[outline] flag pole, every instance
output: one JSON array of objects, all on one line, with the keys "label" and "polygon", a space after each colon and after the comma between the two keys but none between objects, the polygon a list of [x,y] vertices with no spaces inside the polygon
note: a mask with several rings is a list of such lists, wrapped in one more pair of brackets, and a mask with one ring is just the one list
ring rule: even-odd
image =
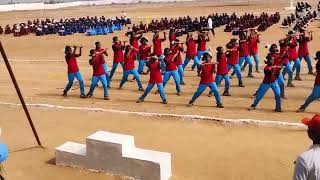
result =
[{"label": "flag pole", "polygon": [[26,105],[23,97],[17,82],[14,74],[11,67],[5,52],[3,46],[2,47],[2,43],[0,40],[0,48],[1,54],[6,65],[7,69],[9,73],[15,88],[19,98],[24,110],[30,125],[37,142],[39,147],[43,148],[43,147],[37,133],[27,107]]}]

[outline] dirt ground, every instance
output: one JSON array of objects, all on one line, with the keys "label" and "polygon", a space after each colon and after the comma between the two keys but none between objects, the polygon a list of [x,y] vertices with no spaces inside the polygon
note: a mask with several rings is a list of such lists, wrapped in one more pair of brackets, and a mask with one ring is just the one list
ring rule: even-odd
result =
[{"label": "dirt ground", "polygon": [[[56,167],[50,161],[54,156],[54,148],[67,141],[84,142],[85,137],[98,130],[103,130],[133,135],[135,136],[137,146],[172,153],[173,180],[246,179],[289,179],[292,173],[293,163],[298,153],[306,149],[310,143],[304,131],[264,128],[245,126],[224,126],[214,123],[182,120],[175,118],[151,117],[105,112],[92,112],[31,107],[31,113],[46,150],[30,149],[35,143],[21,107],[4,105],[7,103],[19,103],[18,99],[4,64],[0,62],[0,111],[2,116],[0,126],[3,130],[3,139],[9,146],[12,153],[4,165],[7,179],[24,179],[28,180],[41,179],[98,179],[122,179],[117,177],[70,168]],[[215,100],[203,94],[191,108],[186,107],[200,81],[191,70],[186,72],[186,85],[182,87],[182,96],[176,96],[172,79],[166,88],[169,105],[160,104],[160,96],[151,92],[143,104],[135,104],[136,99],[141,95],[135,82],[127,82],[122,90],[117,90],[122,73],[119,68],[111,84],[110,101],[104,101],[101,87],[97,88],[92,99],[80,99],[78,86],[69,92],[68,97],[61,96],[67,80],[63,51],[65,45],[84,45],[83,56],[79,58],[79,66],[86,85],[86,91],[89,90],[92,69],[88,64],[88,51],[93,48],[95,41],[100,41],[104,47],[110,48],[112,36],[119,36],[121,40],[127,40],[122,31],[110,35],[89,37],[79,34],[65,37],[53,36],[36,37],[30,36],[15,38],[10,35],[0,36],[15,73],[27,103],[58,105],[65,107],[96,107],[115,110],[198,115],[223,118],[269,120],[295,122],[299,122],[301,118],[319,112],[320,102],[313,102],[305,113],[298,114],[294,111],[303,103],[313,87],[314,77],[306,74],[306,63],[302,62],[302,82],[293,81],[296,87],[286,89],[287,99],[283,101],[283,113],[273,113],[275,104],[273,94],[269,91],[254,112],[246,111],[253,101],[252,95],[257,89],[262,80],[263,74],[256,74],[254,79],[244,78],[245,88],[238,88],[235,77],[232,81],[231,97],[222,97],[225,109],[215,109]],[[144,4],[127,6],[121,5],[90,7],[80,7],[56,10],[40,11],[28,11],[0,13],[0,25],[5,25],[37,18],[55,18],[103,15],[113,17],[120,14],[121,10],[125,10],[135,23],[161,17],[176,17],[185,15],[198,16],[212,13],[235,12],[239,13],[250,12],[258,13],[279,11],[283,14],[288,14],[282,9],[286,4],[278,3],[263,5],[237,6],[221,6],[208,2],[202,2],[197,4]],[[280,29],[279,24],[272,27],[262,34],[262,42],[274,43],[288,32],[284,29]],[[232,36],[223,32],[223,28],[218,28],[209,45],[212,49],[225,44]],[[310,51],[312,55],[319,49],[320,40],[319,33],[320,22],[314,22],[307,28],[314,31],[314,39],[310,44]],[[260,57],[262,66],[267,50],[260,44]],[[108,65],[110,70],[112,62],[112,53],[109,49]],[[143,86],[147,85],[149,76],[142,76]],[[150,38],[152,34],[146,34]]]}]

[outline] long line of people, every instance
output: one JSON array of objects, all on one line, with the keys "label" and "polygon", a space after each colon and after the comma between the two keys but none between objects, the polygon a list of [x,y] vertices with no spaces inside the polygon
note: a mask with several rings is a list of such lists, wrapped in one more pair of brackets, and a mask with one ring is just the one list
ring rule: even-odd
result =
[{"label": "long line of people", "polygon": [[107,19],[107,18],[103,16],[99,17],[95,16],[96,17],[92,17],[86,16],[88,17],[82,17],[77,19],[75,18],[69,18],[57,20],[53,19],[49,19],[41,20],[37,19],[32,21],[30,20],[26,23],[14,24],[12,28],[7,24],[4,30],[0,25],[0,34],[12,34],[16,37],[30,34],[34,34],[37,36],[49,35],[53,34],[57,34],[61,36],[71,35],[77,33],[84,33],[89,36],[96,35],[102,35],[115,32],[114,31],[122,30],[126,25],[131,24],[131,20],[129,18],[123,17],[111,19]]},{"label": "long line of people", "polygon": [[[137,103],[143,102],[150,91],[156,84],[163,103],[169,103],[165,93],[165,87],[172,76],[176,87],[176,95],[181,96],[182,94],[181,85],[185,85],[184,74],[185,69],[190,60],[193,60],[195,68],[197,66],[197,75],[200,76],[200,84],[196,92],[190,101],[188,106],[192,106],[196,100],[204,91],[208,86],[211,90],[208,96],[214,95],[216,100],[216,106],[223,109],[222,99],[219,92],[219,88],[224,79],[225,85],[223,96],[231,96],[230,83],[231,83],[229,73],[232,68],[235,75],[237,75],[239,87],[244,87],[244,78],[242,77],[241,68],[245,70],[245,64],[249,64],[248,78],[254,78],[253,74],[253,68],[252,57],[256,64],[256,72],[259,73],[259,56],[258,51],[259,35],[255,29],[250,29],[239,33],[239,40],[232,38],[226,46],[226,52],[222,46],[217,47],[216,63],[206,44],[209,39],[209,31],[198,31],[196,38],[193,33],[188,33],[186,40],[183,44],[177,37],[170,38],[175,32],[169,33],[170,47],[163,50],[162,45],[167,39],[166,33],[161,34],[156,30],[152,39],[152,45],[148,45],[148,39],[141,34],[131,33],[128,45],[126,41],[120,41],[118,37],[114,37],[112,48],[114,54],[113,64],[110,77],[105,58],[108,54],[105,49],[101,48],[101,43],[96,42],[96,48],[90,51],[91,56],[89,61],[93,68],[93,75],[89,93],[85,95],[84,88],[84,84],[75,59],[82,53],[76,54],[76,48],[66,47],[66,61],[68,65],[68,72],[69,82],[63,94],[65,97],[73,82],[74,77],[79,79],[81,98],[91,97],[98,81],[101,81],[104,89],[104,99],[109,100],[108,88],[110,88],[110,82],[119,64],[123,66],[123,75],[118,89],[122,89],[127,81],[130,74],[135,77],[131,80],[137,82],[138,90],[145,92],[138,98]],[[299,35],[290,30],[287,36],[279,41],[279,46],[275,44],[271,45],[264,70],[265,78],[255,94],[256,98],[249,110],[255,109],[268,89],[271,88],[275,94],[276,104],[275,112],[282,112],[281,99],[287,98],[285,95],[285,75],[288,74],[288,78],[287,87],[295,87],[292,80],[301,81],[300,74],[300,66],[302,58],[306,61],[309,69],[308,73],[313,75],[313,69],[311,63],[311,59],[308,48],[308,43],[313,40],[312,33],[301,29]],[[316,70],[316,87],[314,91],[306,104],[301,107],[298,111],[303,111],[314,99],[319,98],[318,85],[320,74],[318,64]],[[150,79],[146,91],[143,87],[140,76],[150,73]],[[138,60],[138,68],[135,67],[135,60]],[[182,56],[184,52],[186,55],[183,63]],[[317,53],[316,59],[320,59],[320,53]],[[296,77],[293,79],[293,72],[296,71]],[[149,68],[145,71],[145,64]]]}]

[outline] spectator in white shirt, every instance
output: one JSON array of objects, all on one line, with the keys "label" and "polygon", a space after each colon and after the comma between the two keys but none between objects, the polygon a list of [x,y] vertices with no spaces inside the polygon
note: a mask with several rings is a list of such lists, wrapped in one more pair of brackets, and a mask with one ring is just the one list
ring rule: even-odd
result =
[{"label": "spectator in white shirt", "polygon": [[306,151],[299,155],[296,161],[295,162],[295,168],[293,178],[293,180],[320,180],[320,114],[316,114],[312,119],[306,118],[304,118],[301,122],[308,126],[308,137],[313,141],[313,145]]},{"label": "spectator in white shirt", "polygon": [[208,17],[208,28],[212,33],[214,37],[215,35],[214,29],[213,26],[213,22],[212,17],[210,14]]}]

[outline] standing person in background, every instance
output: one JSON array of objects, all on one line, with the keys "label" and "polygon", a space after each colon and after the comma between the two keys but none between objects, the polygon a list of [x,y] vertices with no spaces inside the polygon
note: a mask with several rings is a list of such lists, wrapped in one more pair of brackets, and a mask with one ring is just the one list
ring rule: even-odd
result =
[{"label": "standing person in background", "polygon": [[177,68],[177,61],[176,57],[178,56],[179,52],[177,52],[174,54],[169,48],[165,48],[164,52],[165,58],[164,56],[164,61],[166,64],[166,70],[164,76],[164,81],[163,86],[165,87],[168,81],[170,80],[171,76],[173,77],[176,87],[177,95],[180,96],[181,94],[180,81],[180,77]]},{"label": "standing person in background", "polygon": [[175,54],[177,53],[177,56],[175,60],[178,70],[178,71],[180,78],[180,84],[182,85],[186,85],[186,83],[184,81],[184,71],[183,67],[182,62],[181,52],[185,52],[184,51],[183,43],[179,43],[181,42],[177,39],[176,39],[170,49],[174,55]]},{"label": "standing person in background", "polygon": [[165,42],[166,40],[166,34],[167,33],[163,32],[164,38],[160,38],[159,33],[160,32],[155,32],[153,36],[153,54],[157,55],[160,59],[161,60],[161,64],[162,74],[164,74],[165,70],[165,64],[163,60],[162,47],[162,42]]},{"label": "standing person in background", "polygon": [[93,93],[96,87],[98,82],[101,81],[104,91],[104,98],[105,100],[109,100],[108,92],[107,81],[104,68],[103,66],[105,63],[105,59],[103,55],[104,51],[98,52],[95,50],[91,50],[90,53],[91,59],[89,60],[89,64],[92,65],[93,69],[93,73],[92,80],[90,88],[90,90],[86,96],[87,97],[89,98],[93,96]]},{"label": "standing person in background", "polygon": [[195,101],[204,91],[208,86],[214,95],[216,100],[216,104],[218,108],[224,108],[224,107],[221,101],[221,97],[220,97],[218,88],[215,82],[216,64],[217,63],[210,61],[212,60],[212,56],[208,53],[204,53],[202,59],[205,62],[201,64],[198,70],[198,74],[199,73],[201,78],[199,86],[197,90],[190,101],[188,105],[189,107],[193,106],[193,105]]},{"label": "standing person in background", "polygon": [[308,126],[308,128],[307,132],[308,136],[312,141],[313,143],[310,148],[306,151],[299,155],[295,162],[295,167],[293,176],[293,180],[316,180],[320,179],[320,114],[316,114],[311,118],[303,118],[301,122],[307,126]]},{"label": "standing person in background", "polygon": [[131,46],[132,45],[127,45],[125,49],[124,60],[124,70],[122,79],[119,86],[119,89],[121,89],[127,80],[129,74],[133,74],[135,79],[136,79],[139,89],[137,90],[142,91],[144,91],[140,78],[138,71],[135,68],[134,62],[135,58],[135,56],[139,50]]},{"label": "standing person in background", "polygon": [[301,29],[300,32],[301,33],[299,38],[298,40],[299,46],[298,53],[300,61],[302,61],[303,58],[307,63],[308,69],[308,74],[313,74],[313,70],[311,62],[311,59],[309,54],[308,43],[313,40],[312,32],[309,32],[309,36],[306,36],[306,34],[305,30]]},{"label": "standing person in background", "polygon": [[208,17],[208,23],[207,21],[208,25],[208,30],[212,32],[213,36],[215,36],[215,31],[214,30],[212,17],[210,14]]},{"label": "standing person in background", "polygon": [[[197,55],[198,59],[201,59],[203,54],[207,52],[208,52],[207,47],[207,42],[210,41],[209,37],[207,32],[203,31],[205,32],[199,32],[198,34],[197,45],[198,43],[197,50]],[[193,71],[196,66],[196,63],[194,63],[192,67],[192,69]]]},{"label": "standing person in background", "polygon": [[239,54],[240,48],[238,44],[236,39],[231,39],[229,43],[226,45],[227,49],[227,51],[226,53],[227,57],[228,71],[230,71],[232,67],[238,79],[238,86],[240,87],[244,87],[242,79],[242,77],[239,62]]},{"label": "standing person in background", "polygon": [[119,41],[118,37],[113,37],[113,43],[112,48],[114,52],[113,62],[113,66],[111,71],[110,74],[110,82],[119,64],[120,63],[123,69],[124,61],[124,55],[123,51],[125,47],[125,42],[126,44],[125,40],[123,45],[121,41]]},{"label": "standing person in background", "polygon": [[146,65],[149,69],[150,73],[150,76],[149,83],[145,91],[142,95],[137,101],[137,103],[139,103],[143,102],[145,98],[155,85],[157,85],[159,93],[163,103],[166,104],[167,104],[167,100],[165,94],[164,89],[161,72],[161,64],[158,59],[158,57],[152,54],[150,58],[147,62]]},{"label": "standing person in background", "polygon": [[[296,75],[294,79],[297,80],[301,80],[300,76],[300,72],[301,60],[299,58],[297,48],[298,45],[297,40],[293,32],[294,31],[289,31],[287,37],[289,41],[289,46],[288,51],[290,64],[292,65],[292,62],[294,62],[294,66],[296,71]],[[292,71],[294,71],[293,68],[292,66]],[[284,74],[286,73],[284,70]],[[293,74],[292,75],[293,77]]]},{"label": "standing person in background", "polygon": [[147,61],[148,61],[149,55],[151,52],[151,46],[150,46],[147,44],[148,40],[144,37],[143,36],[140,40],[141,44],[139,47],[139,59],[140,57],[139,62],[138,73],[141,74],[147,74],[143,71],[144,69],[144,67]]},{"label": "standing person in background", "polygon": [[239,63],[240,67],[242,66],[245,61],[248,65],[249,63],[249,68],[248,77],[253,78],[252,71],[253,66],[251,60],[249,52],[249,41],[245,33],[240,33],[239,36],[240,40],[239,42],[240,46],[239,59]]},{"label": "standing person in background", "polygon": [[[96,58],[104,58],[104,56],[108,56],[107,49],[105,49],[101,48],[101,43],[99,42],[95,42],[95,46],[96,46],[95,50],[97,54],[98,57]],[[107,64],[105,60],[103,60],[104,62],[103,67],[105,72],[107,83],[107,88],[110,88],[110,78]]]},{"label": "standing person in background", "polygon": [[298,112],[304,112],[305,110],[309,105],[311,103],[317,99],[319,99],[320,97],[320,52],[319,50],[316,54],[315,60],[317,60],[316,67],[316,76],[314,86],[312,92],[309,96],[306,101],[297,111]]},{"label": "standing person in background", "polygon": [[79,48],[79,54],[76,54],[77,47],[75,45],[73,51],[72,48],[70,46],[66,46],[65,49],[65,59],[68,66],[68,79],[69,81],[64,91],[63,92],[63,96],[67,96],[68,91],[69,91],[73,84],[74,78],[77,78],[78,81],[80,86],[80,96],[81,98],[85,98],[85,94],[84,82],[83,80],[77,64],[77,60],[76,58],[81,56],[82,54],[82,47]]},{"label": "standing person in background", "polygon": [[248,110],[254,110],[258,104],[262,99],[269,88],[273,88],[272,89],[274,93],[276,102],[276,106],[275,111],[277,112],[281,112],[281,105],[280,88],[277,82],[276,82],[282,68],[282,66],[275,65],[274,62],[275,59],[279,59],[279,53],[277,53],[278,49],[276,44],[272,44],[270,48],[269,53],[266,58],[267,59],[266,64],[267,64],[265,68],[264,69],[264,73],[265,75],[262,83],[258,89],[255,100],[251,106]]},{"label": "standing person in background", "polygon": [[183,68],[185,69],[186,65],[187,66],[191,59],[193,59],[196,66],[198,67],[200,66],[200,62],[197,56],[196,45],[197,45],[197,41],[193,38],[193,34],[191,33],[190,32],[187,36],[186,41],[187,50],[186,53],[186,57],[184,61]]},{"label": "standing person in background", "polygon": [[259,62],[260,60],[258,50],[258,45],[260,42],[260,36],[255,29],[251,29],[250,31],[249,42],[249,52],[250,54],[253,58],[255,62],[255,68],[257,73],[260,73],[259,68]]}]

